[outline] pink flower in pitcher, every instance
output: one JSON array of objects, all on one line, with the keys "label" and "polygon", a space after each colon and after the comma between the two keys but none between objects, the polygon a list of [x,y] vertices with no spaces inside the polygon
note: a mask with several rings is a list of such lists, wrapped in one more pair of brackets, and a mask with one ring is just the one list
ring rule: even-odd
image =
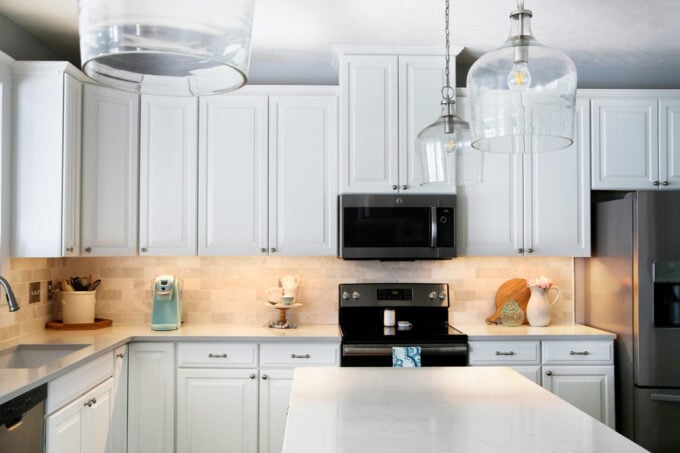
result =
[{"label": "pink flower in pitcher", "polygon": [[553,281],[549,278],[545,276],[541,276],[533,280],[528,283],[529,286],[536,286],[541,288],[545,290],[547,290],[553,285]]}]

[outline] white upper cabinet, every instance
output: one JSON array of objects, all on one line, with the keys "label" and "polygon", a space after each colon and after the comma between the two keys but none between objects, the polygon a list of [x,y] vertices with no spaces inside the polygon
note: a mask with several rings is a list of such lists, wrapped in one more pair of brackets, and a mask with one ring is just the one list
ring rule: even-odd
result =
[{"label": "white upper cabinet", "polygon": [[275,254],[292,255],[336,255],[337,145],[337,95],[326,89],[314,89],[308,93],[305,88],[295,88],[298,92],[279,94],[242,94],[200,98],[199,127],[199,255],[228,255],[245,256]]},{"label": "white upper cabinet", "polygon": [[[415,140],[418,133],[438,118],[441,110],[441,90],[444,78],[444,57],[436,55],[361,55],[347,54],[340,57],[340,84],[341,94],[340,117],[340,163],[341,173],[340,192],[345,193],[392,193],[399,192],[434,193],[455,193],[455,184],[421,185],[420,163],[415,148]],[[455,74],[455,58],[452,56],[451,71]],[[450,83],[455,87],[455,75]]]},{"label": "white upper cabinet", "polygon": [[11,255],[19,257],[48,257],[75,256],[79,255],[80,233],[80,191],[82,82],[85,78],[76,68],[67,63],[58,62],[15,62],[13,67],[14,89],[14,147],[12,178],[12,228]]},{"label": "white upper cabinet", "polygon": [[266,96],[217,95],[199,98],[199,162],[198,255],[259,255],[268,251],[267,229],[268,159],[268,101]]},{"label": "white upper cabinet", "polygon": [[337,95],[278,95],[269,97],[269,252],[285,255],[320,255],[331,256],[336,254],[337,242],[337,152],[338,148],[337,125]]},{"label": "white upper cabinet", "polygon": [[197,255],[197,200],[198,178],[197,170],[198,152],[198,106],[197,99],[192,97],[173,97],[142,95],[141,100],[139,220],[139,250],[141,256],[162,255]]},{"label": "white upper cabinet", "polygon": [[[460,256],[513,256],[520,255],[543,256],[590,256],[590,209],[589,112],[587,99],[577,99],[575,140],[573,145],[563,150],[526,155],[515,155],[488,153],[483,154],[483,182],[458,187],[458,228],[457,241]],[[466,98],[461,95],[461,117],[467,118]]]},{"label": "white upper cabinet", "polygon": [[135,94],[95,85],[86,85],[84,90],[82,204],[82,226],[81,247],[83,256],[118,255],[137,255],[138,199],[138,162],[139,96]]},{"label": "white upper cabinet", "polygon": [[605,92],[599,91],[591,91],[592,101],[592,189],[630,190],[680,190],[680,145],[677,138],[680,133],[680,97],[674,92],[643,90],[615,90]]}]

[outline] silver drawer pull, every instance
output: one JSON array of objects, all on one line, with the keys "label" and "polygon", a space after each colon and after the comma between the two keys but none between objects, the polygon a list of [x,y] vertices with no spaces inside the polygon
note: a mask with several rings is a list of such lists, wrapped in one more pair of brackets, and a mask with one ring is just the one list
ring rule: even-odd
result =
[{"label": "silver drawer pull", "polygon": [[517,354],[513,351],[506,352],[500,351],[496,351],[496,356],[513,356]]},{"label": "silver drawer pull", "polygon": [[210,358],[227,358],[227,354],[225,353],[221,354],[217,354],[209,353],[208,356]]},{"label": "silver drawer pull", "polygon": [[574,355],[585,356],[590,355],[590,352],[586,350],[587,351],[570,351],[570,355]]},{"label": "silver drawer pull", "polygon": [[649,398],[653,401],[667,402],[680,403],[680,395],[664,394],[651,394]]},{"label": "silver drawer pull", "polygon": [[307,359],[311,358],[310,354],[299,355],[297,354],[291,354],[291,358],[296,359]]}]

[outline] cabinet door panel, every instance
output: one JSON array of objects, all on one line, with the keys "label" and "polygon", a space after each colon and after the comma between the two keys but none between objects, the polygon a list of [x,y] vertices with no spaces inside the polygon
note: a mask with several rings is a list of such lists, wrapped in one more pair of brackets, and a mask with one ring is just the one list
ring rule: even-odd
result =
[{"label": "cabinet door panel", "polygon": [[275,370],[261,369],[259,416],[259,453],[280,453],[282,449],[293,379],[294,370]]},{"label": "cabinet door panel", "polygon": [[269,247],[284,255],[323,255],[332,256],[336,255],[337,226],[337,98],[333,96],[271,96],[269,108]]},{"label": "cabinet door panel", "polygon": [[617,98],[594,97],[591,104],[592,126],[592,189],[655,189],[653,182],[658,180],[658,112],[657,99],[649,97]]},{"label": "cabinet door panel", "polygon": [[68,405],[56,412],[46,417],[45,421],[46,437],[46,453],[52,453],[71,452],[76,453],[84,451],[81,447],[84,427],[82,418],[83,414],[82,408],[83,402],[81,398]]},{"label": "cabinet door panel", "polygon": [[268,247],[267,230],[267,192],[268,182],[267,155],[268,151],[267,132],[267,96],[249,96],[221,95],[199,98],[199,255],[260,255]]},{"label": "cabinet door panel", "polygon": [[[662,185],[661,187],[676,190],[680,190],[680,100],[660,100],[660,107],[659,152],[659,175]],[[668,182],[668,186],[663,185],[664,182]]]},{"label": "cabinet door panel", "polygon": [[576,106],[575,144],[565,149],[551,152],[538,153],[524,157],[532,177],[525,182],[525,248],[533,248],[532,254],[540,256],[590,256],[590,123],[588,99],[578,99]]},{"label": "cabinet door panel", "polygon": [[110,447],[111,439],[110,432],[111,408],[111,398],[113,386],[113,378],[110,378],[87,394],[86,398],[92,405],[83,407],[83,425],[84,429],[83,452],[94,453],[107,453],[111,451]]},{"label": "cabinet door panel", "polygon": [[198,111],[196,98],[175,98],[144,95],[141,100],[140,165],[140,254],[145,255],[196,255],[197,191],[197,145]]},{"label": "cabinet door panel", "polygon": [[80,255],[81,183],[81,155],[82,107],[83,89],[82,84],[67,74],[64,78],[63,135],[63,162],[62,229],[63,233],[62,252],[63,256],[76,256]]},{"label": "cabinet door panel", "polygon": [[[401,188],[406,185],[408,192],[425,193],[455,193],[455,180],[451,179],[450,183],[422,185],[421,163],[416,148],[415,143],[418,133],[437,119],[441,113],[441,89],[445,82],[444,69],[444,58],[440,56],[399,56],[399,180]],[[450,63],[455,67],[455,62]],[[452,81],[453,87],[456,82]]]},{"label": "cabinet door panel", "polygon": [[543,366],[543,387],[605,424],[613,428],[615,424],[614,415],[614,366]]},{"label": "cabinet door panel", "polygon": [[178,369],[177,374],[178,389],[177,394],[177,450],[184,453],[211,452],[248,452],[255,453],[257,449],[257,409],[258,391],[257,370],[233,369]]},{"label": "cabinet door panel", "polygon": [[138,95],[108,88],[92,85],[86,85],[84,91],[83,127],[82,224],[81,247],[85,256],[106,255],[137,255],[138,197],[138,128],[139,102]]},{"label": "cabinet door panel", "polygon": [[398,60],[396,56],[362,56],[341,57],[340,79],[341,93],[341,165],[343,177],[341,183],[341,192],[369,192],[378,193],[393,192],[392,186],[398,184],[398,138],[397,134],[398,120]]}]

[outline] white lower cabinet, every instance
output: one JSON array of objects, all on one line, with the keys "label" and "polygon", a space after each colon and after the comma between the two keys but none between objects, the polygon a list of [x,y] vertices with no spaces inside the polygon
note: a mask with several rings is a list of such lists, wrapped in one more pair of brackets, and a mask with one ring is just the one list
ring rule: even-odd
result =
[{"label": "white lower cabinet", "polygon": [[260,375],[259,402],[259,453],[280,453],[282,448],[292,387],[294,369],[267,369],[263,368]]},{"label": "white lower cabinet", "polygon": [[45,425],[45,453],[105,453],[110,451],[110,427],[112,406],[113,380],[113,361],[110,354],[106,354],[48,383]]},{"label": "white lower cabinet", "polygon": [[143,342],[129,344],[128,412],[128,453],[165,453],[174,451],[175,416],[175,343],[150,343]]},{"label": "white lower cabinet", "polygon": [[615,408],[614,387],[613,340],[531,340],[473,340],[469,342],[470,349],[469,364],[473,366],[509,366],[528,378],[605,424],[613,428],[615,424],[614,413]]}]

